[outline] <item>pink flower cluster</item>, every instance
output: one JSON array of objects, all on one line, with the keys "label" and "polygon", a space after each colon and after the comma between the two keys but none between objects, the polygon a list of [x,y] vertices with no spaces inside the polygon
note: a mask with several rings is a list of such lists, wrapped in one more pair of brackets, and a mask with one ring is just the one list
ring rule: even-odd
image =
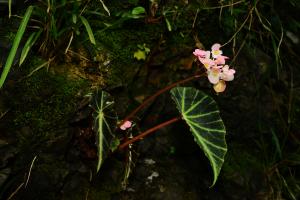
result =
[{"label": "pink flower cluster", "polygon": [[220,49],[221,45],[216,43],[211,47],[211,51],[206,51],[198,49],[196,49],[193,53],[204,66],[205,67],[207,71],[208,79],[214,85],[213,87],[216,92],[222,92],[226,89],[226,85],[225,81],[232,81],[234,78],[235,70],[233,69],[229,69],[229,65],[225,65],[226,59],[228,59],[228,57],[222,55],[222,51]]}]

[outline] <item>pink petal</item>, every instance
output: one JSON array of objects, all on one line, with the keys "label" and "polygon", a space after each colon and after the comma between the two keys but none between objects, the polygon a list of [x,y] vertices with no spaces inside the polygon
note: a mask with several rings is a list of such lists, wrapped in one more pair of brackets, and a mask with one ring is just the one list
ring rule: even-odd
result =
[{"label": "pink petal", "polygon": [[194,49],[196,50],[193,52],[194,55],[201,58],[205,58],[206,54],[206,51],[198,49]]},{"label": "pink petal", "polygon": [[216,64],[215,63],[213,60],[206,58],[202,58],[200,59],[199,59],[201,63],[205,66],[206,69],[208,69],[212,66]]},{"label": "pink petal", "polygon": [[226,59],[230,59],[226,56],[219,55],[219,57],[218,55],[215,61],[216,64],[219,65],[224,65],[226,61]]},{"label": "pink petal", "polygon": [[210,51],[206,51],[205,57],[206,59],[210,59],[210,56],[211,52]]},{"label": "pink petal", "polygon": [[225,65],[222,70],[224,71],[221,73],[221,79],[225,80],[226,81],[232,81],[234,78],[235,70],[233,69],[229,69],[229,66],[227,65]]},{"label": "pink petal", "polygon": [[234,75],[226,74],[222,74],[221,79],[225,81],[232,81],[234,79]]},{"label": "pink petal", "polygon": [[213,51],[218,50],[221,48],[221,45],[217,43],[214,44],[214,46],[213,44],[211,48]]},{"label": "pink petal", "polygon": [[208,71],[208,78],[210,82],[210,83],[215,84],[217,84],[219,82],[221,73],[220,74],[220,69],[216,68],[212,68],[212,69]]},{"label": "pink petal", "polygon": [[227,72],[229,70],[229,66],[227,65],[226,65],[222,68],[223,72]]},{"label": "pink petal", "polygon": [[125,130],[131,127],[132,126],[132,122],[128,121],[127,121],[123,123],[120,127],[121,130]]}]

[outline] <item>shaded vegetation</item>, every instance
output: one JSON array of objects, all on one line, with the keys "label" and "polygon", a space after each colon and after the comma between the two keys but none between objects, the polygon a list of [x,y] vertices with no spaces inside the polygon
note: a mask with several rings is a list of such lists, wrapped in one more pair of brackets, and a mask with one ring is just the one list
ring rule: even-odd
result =
[{"label": "shaded vegetation", "polygon": [[[298,14],[300,5],[296,0],[272,1],[205,1],[201,0],[181,1],[160,1],[128,0],[124,1],[77,1],[73,3],[53,1],[49,8],[47,1],[29,1],[23,5],[13,5],[11,18],[1,14],[0,21],[0,74],[3,67],[20,21],[16,15],[23,15],[29,3],[35,6],[32,17],[0,95],[0,198],[25,199],[211,199],[298,199],[300,194],[299,181],[300,148],[299,125],[300,116],[299,73],[298,63],[300,26]],[[192,139],[185,134],[187,130],[184,123],[164,128],[148,138],[134,145],[132,150],[110,153],[98,174],[96,173],[97,159],[97,150],[92,122],[93,109],[89,105],[87,94],[99,88],[107,91],[114,96],[119,120],[157,90],[173,82],[192,75],[200,70],[191,52],[202,44],[208,49],[215,41],[224,44],[223,51],[230,55],[230,63],[237,71],[235,79],[222,94],[215,95],[206,78],[187,84],[207,92],[218,102],[227,132],[228,151],[220,177],[214,188],[208,189],[213,180],[208,161]],[[163,94],[134,118],[135,128],[132,134],[136,135],[162,121],[169,119],[176,111],[171,100]],[[17,66],[21,50],[29,36],[38,30],[42,30],[41,36],[33,45],[21,67]],[[151,49],[143,61],[134,58],[134,53],[145,48]],[[96,44],[91,43],[88,29],[79,19],[81,15],[85,17],[91,28]],[[144,7],[145,13],[132,14],[133,8]],[[149,164],[149,159],[155,160],[155,164]]]}]

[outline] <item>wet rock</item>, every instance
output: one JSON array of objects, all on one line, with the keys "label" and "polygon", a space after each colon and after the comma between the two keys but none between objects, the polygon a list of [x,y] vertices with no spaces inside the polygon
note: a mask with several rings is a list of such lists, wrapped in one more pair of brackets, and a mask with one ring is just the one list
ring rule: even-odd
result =
[{"label": "wet rock", "polygon": [[6,140],[4,140],[0,139],[0,148],[1,148],[9,144]]},{"label": "wet rock", "polygon": [[11,169],[9,168],[4,168],[6,169],[1,169],[0,172],[0,188],[1,188],[3,184],[7,179],[9,176],[11,172]]},{"label": "wet rock", "polygon": [[70,176],[69,176],[65,183],[61,192],[62,194],[62,199],[69,200],[80,200],[85,199],[88,194],[89,190],[90,184],[86,176],[88,175],[86,174],[80,173],[76,173]]},{"label": "wet rock", "polygon": [[14,157],[17,153],[18,152],[16,148],[11,145],[6,144],[0,148],[0,169],[6,167],[9,162],[10,159],[14,158]]},{"label": "wet rock", "polygon": [[63,187],[65,178],[69,175],[69,171],[67,168],[66,163],[55,157],[50,155],[41,155],[43,156],[38,156],[32,168],[31,174],[28,180],[28,184],[25,190],[24,190],[18,195],[22,195],[16,199],[38,199],[41,197],[46,200],[59,199],[60,193],[61,188]]}]

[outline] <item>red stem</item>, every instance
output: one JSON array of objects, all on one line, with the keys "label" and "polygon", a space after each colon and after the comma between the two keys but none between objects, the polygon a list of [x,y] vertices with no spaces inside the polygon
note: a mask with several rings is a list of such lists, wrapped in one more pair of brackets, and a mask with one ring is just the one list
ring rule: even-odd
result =
[{"label": "red stem", "polygon": [[149,129],[142,133],[132,138],[133,139],[128,140],[119,146],[119,149],[122,149],[126,147],[134,142],[143,138],[153,132],[163,127],[178,121],[181,120],[181,117],[175,117],[177,118],[172,118],[172,119],[162,123]]},{"label": "red stem", "polygon": [[146,105],[158,96],[178,85],[181,84],[185,83],[194,79],[199,78],[205,74],[205,73],[201,74],[195,75],[191,77],[189,77],[187,78],[176,82],[160,90],[153,95],[148,98],[141,104],[135,109],[121,122],[119,126],[120,126],[125,122],[129,120],[140,110]]}]

